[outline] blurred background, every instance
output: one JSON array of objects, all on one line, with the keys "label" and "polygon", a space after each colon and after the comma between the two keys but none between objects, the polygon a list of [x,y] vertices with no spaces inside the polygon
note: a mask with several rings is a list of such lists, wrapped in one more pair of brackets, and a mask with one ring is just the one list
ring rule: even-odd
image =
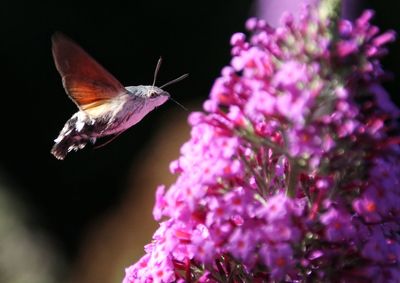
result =
[{"label": "blurred background", "polygon": [[[56,31],[62,31],[73,39],[125,85],[151,84],[155,65],[159,56],[163,56],[163,64],[158,77],[159,85],[184,73],[191,73],[189,78],[167,89],[174,97],[192,111],[201,109],[201,103],[206,98],[214,80],[230,59],[229,39],[234,32],[243,31],[246,18],[260,12],[255,1],[243,0],[164,1],[160,0],[103,1],[3,1],[0,7],[0,29],[1,33],[0,62],[2,68],[0,156],[0,282],[41,282],[121,282],[124,275],[124,268],[135,262],[143,253],[143,245],[149,242],[156,227],[151,214],[156,186],[160,184],[171,184],[175,179],[168,171],[169,162],[178,157],[180,145],[190,136],[186,121],[189,113],[170,102],[152,112],[143,120],[107,146],[97,149],[90,146],[76,153],[70,153],[64,161],[57,161],[50,153],[53,142],[66,121],[77,109],[65,93],[51,55],[51,35]],[[384,30],[393,29],[399,31],[398,3],[386,1],[359,1],[351,1],[349,15],[367,7],[377,11],[374,23]],[[383,60],[384,68],[394,74],[400,74],[400,43],[390,44],[390,54]],[[263,15],[274,22],[280,13],[273,0],[263,0],[268,13]],[[399,106],[399,78],[383,84]]]}]

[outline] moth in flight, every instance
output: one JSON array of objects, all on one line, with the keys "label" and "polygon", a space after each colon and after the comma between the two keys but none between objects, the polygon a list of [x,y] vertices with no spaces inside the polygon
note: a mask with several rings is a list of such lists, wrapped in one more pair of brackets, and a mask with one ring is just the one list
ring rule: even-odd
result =
[{"label": "moth in flight", "polygon": [[125,87],[112,75],[79,46],[66,36],[61,33],[55,33],[52,37],[52,52],[56,67],[62,78],[62,82],[66,92],[79,109],[65,124],[55,142],[51,152],[57,159],[64,159],[69,151],[82,149],[88,142],[95,143],[97,138],[113,135],[116,136],[137,123],[153,109],[163,104],[169,99],[173,100],[168,92],[161,88],[186,78],[186,74],[159,87],[155,86],[156,77],[161,64],[161,57],[156,68],[152,85],[142,85]]}]

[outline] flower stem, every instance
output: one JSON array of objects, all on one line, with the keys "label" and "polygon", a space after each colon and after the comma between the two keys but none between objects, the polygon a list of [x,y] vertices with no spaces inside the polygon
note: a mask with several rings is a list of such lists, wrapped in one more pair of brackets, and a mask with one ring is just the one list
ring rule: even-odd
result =
[{"label": "flower stem", "polygon": [[288,197],[293,198],[295,197],[296,190],[297,178],[299,173],[299,169],[301,169],[297,165],[295,160],[290,160],[289,162],[290,166],[289,170],[288,183],[287,187],[286,194]]}]

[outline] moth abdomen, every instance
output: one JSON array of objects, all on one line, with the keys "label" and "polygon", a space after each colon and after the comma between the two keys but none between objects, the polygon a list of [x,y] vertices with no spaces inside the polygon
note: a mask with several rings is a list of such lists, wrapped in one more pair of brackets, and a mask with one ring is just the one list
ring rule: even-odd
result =
[{"label": "moth abdomen", "polygon": [[99,133],[103,132],[107,126],[107,124],[102,122],[97,122],[86,115],[82,112],[77,112],[68,120],[61,131],[59,135],[55,140],[55,144],[52,148],[51,153],[58,159],[62,160],[72,150],[76,151],[85,147],[88,142],[94,143],[96,140],[96,138],[100,136]]}]

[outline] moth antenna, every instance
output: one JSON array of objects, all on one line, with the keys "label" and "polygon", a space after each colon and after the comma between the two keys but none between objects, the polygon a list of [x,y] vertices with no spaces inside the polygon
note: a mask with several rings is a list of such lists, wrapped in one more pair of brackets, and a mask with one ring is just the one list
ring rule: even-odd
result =
[{"label": "moth antenna", "polygon": [[155,70],[153,80],[152,87],[156,86],[155,85],[158,73],[161,66],[162,60],[161,56],[158,60]]},{"label": "moth antenna", "polygon": [[166,83],[160,87],[161,89],[169,85],[173,84],[182,80],[188,77],[190,75],[188,74],[183,74],[185,75],[181,75],[181,76]]},{"label": "moth antenna", "polygon": [[171,100],[183,109],[188,112],[189,110],[184,106],[170,96],[169,97],[170,101]]},{"label": "moth antenna", "polygon": [[[189,76],[189,74],[183,74],[185,75],[181,75],[181,76],[166,83],[160,87],[162,89],[167,86],[173,84],[182,80]],[[169,97],[170,101],[171,100],[179,106],[186,111],[189,111],[186,107],[181,104],[176,100],[170,96]]]}]

